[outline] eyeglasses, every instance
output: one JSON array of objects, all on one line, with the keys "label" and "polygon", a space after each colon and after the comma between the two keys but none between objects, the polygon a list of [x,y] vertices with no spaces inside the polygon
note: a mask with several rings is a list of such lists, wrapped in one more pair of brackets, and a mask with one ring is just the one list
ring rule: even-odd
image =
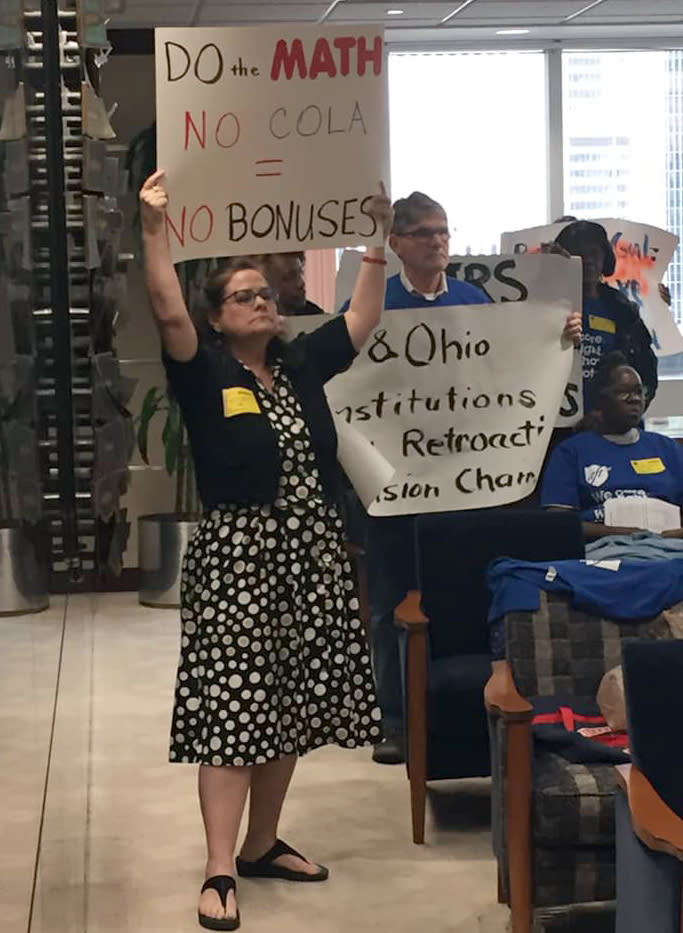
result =
[{"label": "eyeglasses", "polygon": [[428,241],[434,237],[445,238],[450,238],[450,232],[448,227],[418,227],[416,229],[399,233],[398,236],[410,238],[416,240]]},{"label": "eyeglasses", "polygon": [[277,291],[273,288],[269,287],[263,287],[259,289],[242,289],[234,291],[223,298],[223,303],[234,300],[236,304],[243,306],[253,306],[257,297],[267,302],[270,301],[274,302],[277,301],[278,295]]}]

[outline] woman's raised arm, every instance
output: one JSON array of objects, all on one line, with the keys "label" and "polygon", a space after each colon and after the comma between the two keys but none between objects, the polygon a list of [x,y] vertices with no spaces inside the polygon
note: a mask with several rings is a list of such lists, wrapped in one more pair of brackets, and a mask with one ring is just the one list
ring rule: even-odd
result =
[{"label": "woman's raised arm", "polygon": [[[384,307],[386,283],[386,263],[384,246],[369,248],[363,257],[348,310],[345,316],[350,338],[355,349],[359,351],[377,325]],[[383,232],[385,243],[390,232],[393,219],[393,211],[383,183],[380,184],[381,193],[373,198],[367,210]]]},{"label": "woman's raised arm", "polygon": [[158,170],[145,181],[140,191],[140,205],[143,239],[145,278],[154,316],[165,350],[171,358],[181,362],[188,361],[196,355],[198,342],[197,333],[188,311],[177,275],[172,261],[166,228],[166,214],[168,196],[163,184],[164,170]]}]

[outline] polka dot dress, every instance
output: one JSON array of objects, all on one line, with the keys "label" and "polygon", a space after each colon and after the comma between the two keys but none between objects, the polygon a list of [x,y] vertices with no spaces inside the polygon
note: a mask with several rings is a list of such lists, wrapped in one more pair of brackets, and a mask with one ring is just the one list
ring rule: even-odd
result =
[{"label": "polka dot dress", "polygon": [[270,394],[259,384],[259,402],[277,433],[283,468],[278,496],[274,504],[215,509],[204,518],[188,547],[184,562],[181,605],[182,638],[170,746],[170,761],[223,765],[256,765],[293,753],[300,755],[330,742],[346,747],[377,743],[381,737],[368,651],[349,562],[343,547],[343,527],[336,510],[325,502],[306,424],[297,398],[285,374],[276,368]]}]

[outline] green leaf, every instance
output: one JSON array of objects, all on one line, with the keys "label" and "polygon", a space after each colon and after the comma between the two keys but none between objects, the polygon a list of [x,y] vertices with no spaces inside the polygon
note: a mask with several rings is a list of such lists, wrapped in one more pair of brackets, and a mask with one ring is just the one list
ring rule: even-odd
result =
[{"label": "green leaf", "polygon": [[172,476],[177,468],[183,437],[182,420],[179,408],[175,401],[170,401],[169,404],[167,417],[162,434],[162,440],[164,447],[164,453],[165,465],[167,473]]},{"label": "green leaf", "polygon": [[137,444],[142,459],[145,464],[149,464],[148,451],[149,429],[151,421],[167,400],[165,393],[157,387],[152,387],[147,392],[144,399],[138,421],[137,438]]}]

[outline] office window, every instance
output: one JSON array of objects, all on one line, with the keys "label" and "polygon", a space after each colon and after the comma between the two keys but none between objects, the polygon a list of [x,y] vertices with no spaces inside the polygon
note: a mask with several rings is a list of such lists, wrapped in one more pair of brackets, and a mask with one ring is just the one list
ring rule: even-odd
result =
[{"label": "office window", "polygon": [[451,245],[453,252],[498,252],[501,232],[547,221],[546,119],[545,114],[545,64],[542,52],[493,52],[489,53],[392,53],[389,64],[391,131],[392,195],[396,198],[420,189],[445,205],[451,227],[455,229]]},{"label": "office window", "polygon": [[[668,229],[683,239],[683,51],[657,51],[563,53],[565,185],[565,212],[585,217],[620,216],[653,224]],[[683,255],[679,247],[669,268],[667,280],[672,296],[672,308],[679,326],[683,326]],[[670,375],[683,373],[683,355],[660,359],[660,374]],[[600,174],[588,175],[579,169],[588,168]],[[596,185],[586,185],[587,177],[595,178]],[[586,198],[589,187],[592,198]]]}]

